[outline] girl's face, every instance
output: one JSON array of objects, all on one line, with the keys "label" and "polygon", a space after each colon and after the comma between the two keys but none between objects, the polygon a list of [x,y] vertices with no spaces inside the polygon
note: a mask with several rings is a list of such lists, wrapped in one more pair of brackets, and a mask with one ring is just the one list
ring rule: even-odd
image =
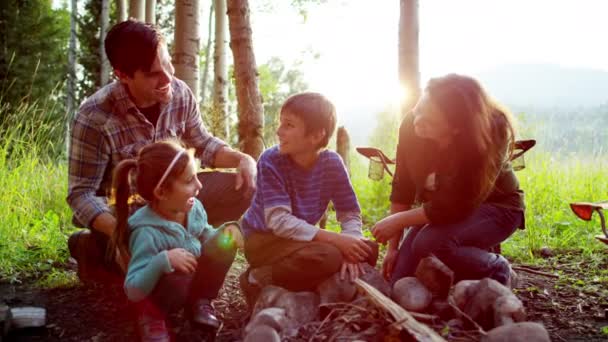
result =
[{"label": "girl's face", "polygon": [[195,198],[198,194],[202,186],[197,176],[197,172],[198,168],[194,158],[191,158],[187,166],[183,172],[175,178],[171,180],[170,184],[163,188],[159,197],[158,198],[158,206],[163,208],[163,210],[174,213],[188,213],[194,204]]},{"label": "girl's face", "polygon": [[446,115],[444,113],[435,102],[434,103],[426,91],[420,98],[413,110],[415,134],[420,137],[433,140],[441,144],[448,142],[457,134],[456,130],[449,125]]}]

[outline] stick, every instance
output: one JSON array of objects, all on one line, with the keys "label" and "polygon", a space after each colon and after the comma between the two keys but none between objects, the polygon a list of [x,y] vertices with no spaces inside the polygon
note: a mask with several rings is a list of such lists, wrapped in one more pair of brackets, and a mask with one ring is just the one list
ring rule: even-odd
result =
[{"label": "stick", "polygon": [[379,291],[361,279],[356,279],[355,284],[366,293],[373,303],[390,313],[396,321],[403,321],[396,327],[399,329],[404,329],[414,337],[417,341],[444,342],[446,341],[434,331],[427,326],[416,321],[416,319],[407,311],[387,297]]},{"label": "stick", "polygon": [[559,278],[559,276],[553,274],[535,270],[523,267],[513,266],[512,267],[513,271],[514,270],[526,272],[530,273],[544,276],[552,278]]}]

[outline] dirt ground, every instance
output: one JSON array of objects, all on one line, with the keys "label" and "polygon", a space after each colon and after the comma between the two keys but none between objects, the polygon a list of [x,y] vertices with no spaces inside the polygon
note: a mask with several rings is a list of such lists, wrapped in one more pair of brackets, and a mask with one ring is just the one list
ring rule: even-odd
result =
[{"label": "dirt ground", "polygon": [[[547,259],[547,265],[542,267],[516,265],[543,272],[560,275],[557,279],[543,275],[519,271],[519,283],[515,291],[524,303],[530,321],[542,322],[548,330],[553,341],[608,341],[608,331],[602,333],[602,328],[608,326],[608,276],[598,276],[598,269],[608,269],[608,255],[603,256],[602,260],[591,263],[576,255],[565,254]],[[29,284],[6,284],[0,284],[0,299],[12,307],[33,305],[47,308],[47,325],[45,329],[38,329],[14,331],[9,335],[8,341],[131,341],[137,339],[133,322],[133,318],[120,285],[88,286],[81,285],[67,288],[39,289]],[[243,262],[237,262],[231,270],[220,296],[214,304],[224,325],[215,338],[216,341],[242,341],[241,332],[247,320],[246,307],[239,290],[238,276],[244,269]],[[177,341],[194,339],[192,332],[183,322],[180,315],[169,320]]]}]

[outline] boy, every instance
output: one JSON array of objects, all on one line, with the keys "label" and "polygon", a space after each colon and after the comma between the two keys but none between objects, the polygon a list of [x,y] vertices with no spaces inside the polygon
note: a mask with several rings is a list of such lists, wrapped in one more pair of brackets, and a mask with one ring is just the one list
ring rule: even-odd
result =
[{"label": "boy", "polygon": [[[336,127],[335,107],[327,98],[317,93],[300,93],[289,98],[281,108],[279,126],[277,130],[279,144],[265,151],[260,157],[258,164],[257,190],[251,206],[244,215],[242,227],[245,238],[245,255],[251,266],[240,278],[241,287],[251,308],[258,291],[266,285],[274,284],[292,291],[314,291],[318,284],[340,270],[343,280],[347,272],[353,281],[362,271],[361,262],[369,260],[375,265],[377,254],[363,237],[361,230],[362,224],[359,205],[341,157],[337,153],[325,149]],[[315,227],[332,201],[342,230],[340,234]]]}]

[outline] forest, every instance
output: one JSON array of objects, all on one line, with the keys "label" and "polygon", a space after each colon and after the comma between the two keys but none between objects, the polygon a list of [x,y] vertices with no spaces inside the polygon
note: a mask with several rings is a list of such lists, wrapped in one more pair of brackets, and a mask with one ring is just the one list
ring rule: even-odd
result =
[{"label": "forest", "polygon": [[[68,171],[71,127],[81,104],[105,85],[118,81],[104,51],[104,40],[111,27],[130,18],[157,25],[165,37],[176,77],[184,81],[193,93],[204,124],[210,133],[256,160],[264,150],[279,143],[276,133],[282,104],[291,96],[310,89],[301,63],[274,57],[255,63],[256,30],[250,19],[261,13],[272,16],[277,9],[273,0],[128,0],[4,0],[0,9],[0,341],[109,341],[138,339],[131,306],[124,294],[122,283],[85,284],[79,280],[77,261],[70,257],[67,241],[70,235],[80,230],[72,221],[73,212],[66,201],[68,194]],[[511,320],[542,325],[545,335],[535,335],[539,341],[598,341],[608,339],[608,258],[604,241],[602,207],[608,196],[608,178],[605,174],[608,151],[608,96],[605,103],[573,107],[512,104],[511,108],[517,123],[517,139],[535,139],[537,145],[525,154],[525,168],[515,173],[525,194],[525,230],[518,230],[500,245],[500,252],[518,273],[518,281],[509,292],[527,318]],[[363,278],[357,281],[357,300],[316,303],[317,316],[290,316],[295,309],[287,305],[281,315],[255,320],[256,314],[273,308],[272,300],[250,312],[241,291],[238,277],[249,267],[243,251],[238,252],[214,306],[223,326],[217,331],[200,337],[184,324],[183,312],[170,317],[171,335],[177,340],[258,341],[395,341],[399,340],[464,341],[516,341],[491,335],[492,329],[447,301],[442,303],[433,292],[433,302],[426,309],[406,310],[382,279]],[[356,125],[365,129],[365,139],[350,130],[350,139],[331,138],[328,149],[340,152],[361,208],[364,236],[373,241],[372,227],[390,213],[391,176],[385,173],[381,180],[371,180],[368,160],[357,153],[356,146],[377,146],[390,157],[395,156],[400,124],[406,108],[412,108],[424,86],[420,79],[418,47],[418,9],[422,0],[392,0],[400,4],[399,32],[391,32],[400,48],[395,76],[410,93],[409,99],[368,114],[374,121]],[[327,0],[290,0],[287,8],[305,21],[310,10],[324,11]],[[10,308],[42,308],[44,321],[22,329],[11,317],[21,314]],[[595,202],[590,220],[580,220],[571,209],[571,202]],[[341,231],[333,208],[328,209],[326,227],[331,232]],[[380,256],[374,270],[379,274],[387,247],[380,244]],[[532,342],[523,332],[512,336]],[[259,332],[259,326],[271,327],[272,332]]]}]

